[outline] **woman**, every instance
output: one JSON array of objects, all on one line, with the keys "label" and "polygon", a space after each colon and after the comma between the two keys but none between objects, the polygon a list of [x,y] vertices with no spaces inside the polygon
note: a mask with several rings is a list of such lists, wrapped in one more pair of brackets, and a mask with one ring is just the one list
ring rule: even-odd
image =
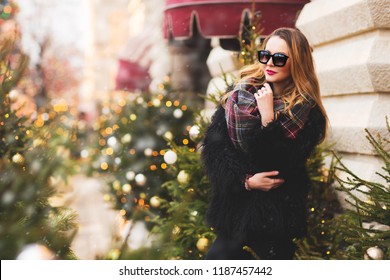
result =
[{"label": "woman", "polygon": [[327,117],[322,103],[310,47],[306,38],[299,30],[290,28],[279,28],[264,40],[264,48],[258,52],[258,62],[241,70],[241,78],[232,90],[224,96],[206,132],[202,152],[202,160],[213,190],[208,212],[208,221],[217,234],[217,238],[205,259],[250,259],[254,257],[262,259],[292,259],[296,250],[292,238],[301,237],[306,233],[306,203],[309,185],[305,164],[313,149],[325,138]]}]

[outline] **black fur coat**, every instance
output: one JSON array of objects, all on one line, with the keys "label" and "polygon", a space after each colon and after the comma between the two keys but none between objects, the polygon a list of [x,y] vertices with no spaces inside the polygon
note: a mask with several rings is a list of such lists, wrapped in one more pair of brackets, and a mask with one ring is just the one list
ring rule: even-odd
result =
[{"label": "black fur coat", "polygon": [[[324,132],[325,120],[319,109],[315,106],[311,111],[308,120],[296,139],[292,140],[283,136],[281,128],[276,120],[266,127],[256,132],[256,136],[247,153],[240,152],[233,145],[228,134],[224,108],[219,106],[213,116],[212,121],[206,132],[202,150],[202,159],[207,176],[212,186],[212,195],[207,217],[210,226],[214,228],[217,233],[232,236],[239,234],[251,234],[278,237],[277,236],[290,238],[303,236],[306,232],[306,205],[309,183],[305,165],[308,158]],[[279,176],[286,180],[284,184],[267,192],[256,190],[247,191],[243,185],[246,175],[260,172],[278,170]]]}]

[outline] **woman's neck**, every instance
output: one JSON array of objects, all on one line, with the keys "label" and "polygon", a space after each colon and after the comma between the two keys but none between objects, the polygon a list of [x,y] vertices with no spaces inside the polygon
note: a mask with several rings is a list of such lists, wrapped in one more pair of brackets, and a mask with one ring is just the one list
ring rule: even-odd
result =
[{"label": "woman's neck", "polygon": [[272,83],[273,95],[276,97],[280,96],[284,94],[284,91],[288,86],[290,82],[289,80],[285,80],[287,81]]}]

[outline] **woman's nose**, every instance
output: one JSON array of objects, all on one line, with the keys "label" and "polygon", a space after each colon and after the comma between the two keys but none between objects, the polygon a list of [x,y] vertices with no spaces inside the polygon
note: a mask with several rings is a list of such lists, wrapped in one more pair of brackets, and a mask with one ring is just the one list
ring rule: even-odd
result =
[{"label": "woman's nose", "polygon": [[273,62],[273,58],[271,56],[267,63],[267,65],[272,66],[274,66]]}]

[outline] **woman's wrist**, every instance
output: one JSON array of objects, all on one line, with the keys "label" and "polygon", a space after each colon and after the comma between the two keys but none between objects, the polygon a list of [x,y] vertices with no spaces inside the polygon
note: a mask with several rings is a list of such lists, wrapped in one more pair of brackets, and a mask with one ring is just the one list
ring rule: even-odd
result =
[{"label": "woman's wrist", "polygon": [[247,174],[244,182],[244,186],[247,191],[250,191],[251,189],[249,185],[249,179],[254,175],[248,174]]},{"label": "woman's wrist", "polygon": [[271,120],[262,122],[262,126],[265,127],[267,127],[273,120],[272,118]]},{"label": "woman's wrist", "polygon": [[267,114],[263,114],[261,120],[263,126],[265,127],[274,120],[274,115],[273,113],[269,113]]},{"label": "woman's wrist", "polygon": [[262,120],[262,125],[263,127],[267,127],[270,123],[274,121],[274,118],[268,118],[270,119],[266,119]]}]

